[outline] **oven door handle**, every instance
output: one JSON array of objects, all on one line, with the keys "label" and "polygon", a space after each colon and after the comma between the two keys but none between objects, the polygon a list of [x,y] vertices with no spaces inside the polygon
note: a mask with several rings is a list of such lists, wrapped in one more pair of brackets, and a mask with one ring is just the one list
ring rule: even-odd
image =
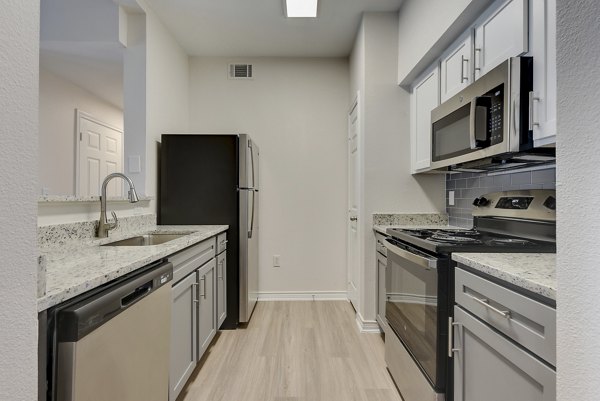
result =
[{"label": "oven door handle", "polygon": [[427,258],[416,254],[401,248],[390,243],[388,239],[385,239],[384,244],[388,251],[402,258],[410,261],[426,269],[437,269],[438,260],[435,258]]}]

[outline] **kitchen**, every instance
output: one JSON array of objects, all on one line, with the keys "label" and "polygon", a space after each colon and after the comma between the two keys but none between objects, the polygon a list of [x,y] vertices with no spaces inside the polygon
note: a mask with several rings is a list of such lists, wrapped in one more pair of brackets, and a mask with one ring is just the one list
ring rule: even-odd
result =
[{"label": "kitchen", "polygon": [[[37,124],[31,116],[37,115],[37,86],[36,82],[37,58],[29,49],[37,49],[37,6],[10,5],[6,12],[14,12],[18,19],[7,13],[4,29],[25,29],[18,35],[3,31],[3,37],[13,39],[8,43],[3,43],[3,54],[14,54],[13,60],[19,60],[19,64],[2,61],[4,69],[16,79],[6,81],[16,89],[3,97],[3,127],[2,143],[5,154],[2,158],[3,184],[2,204],[20,207],[3,207],[2,219],[12,232],[2,243],[2,253],[7,259],[7,276],[2,289],[3,304],[12,306],[3,312],[3,354],[8,356],[2,366],[2,388],[8,391],[6,399],[31,399],[35,398],[36,345],[36,298],[31,296],[36,286],[36,200],[39,193],[36,164]],[[591,150],[596,142],[591,126],[593,111],[598,104],[589,94],[597,87],[598,79],[594,67],[597,58],[593,28],[597,11],[592,2],[559,2],[557,10],[558,28],[557,61],[558,83],[558,131],[565,135],[576,132],[578,141],[572,140],[559,141],[557,149],[557,198],[569,206],[595,195],[594,178],[590,175],[598,156]],[[557,299],[558,319],[558,399],[594,399],[595,375],[592,369],[597,356],[594,345],[598,331],[598,321],[584,317],[581,311],[595,308],[597,273],[593,266],[593,245],[581,237],[581,231],[594,238],[596,218],[594,212],[582,216],[580,208],[560,208],[557,227],[558,246],[557,251],[558,280],[561,290]],[[434,212],[445,209],[443,178],[429,177],[423,179],[426,183],[415,183],[409,173],[410,165],[399,166],[399,159],[394,168],[403,169],[404,173],[391,178],[401,186],[406,181],[407,189],[396,188],[383,200],[393,205],[374,205],[367,215],[375,211]],[[153,152],[149,145],[164,131],[187,131],[188,127],[175,126],[179,116],[168,122],[169,113],[182,112],[175,99],[187,97],[174,95],[171,102],[158,101],[152,94],[170,95],[174,86],[160,70],[151,70],[158,64],[148,63],[148,135],[152,136],[140,153]],[[399,124],[379,117],[399,117],[383,107],[365,111],[365,118],[366,130],[379,130],[378,124]],[[296,254],[273,242],[273,249],[260,250],[266,257],[270,269],[272,255],[281,253],[283,265],[272,277],[282,273],[286,263],[294,263]],[[288,227],[307,227],[320,221],[320,215],[301,217],[297,214],[285,222],[287,230],[278,232],[280,238],[295,232]],[[322,150],[325,158],[338,145],[335,155],[345,160],[346,119],[342,117],[336,126],[341,127],[343,139]],[[330,208],[337,210],[338,232],[345,233],[345,204],[345,191],[340,192]],[[432,208],[418,199],[428,187],[439,185],[440,202]],[[315,229],[313,235],[323,235],[314,254],[325,255],[331,251],[329,231]],[[335,102],[344,117],[348,110],[348,91],[339,83],[341,94]],[[320,168],[338,167],[342,178],[334,177],[335,183],[345,182],[345,167],[330,161]],[[136,181],[136,187],[145,188],[144,193],[153,193],[154,180]],[[278,205],[263,205],[263,209],[276,211],[278,219],[287,216],[289,209],[277,209]],[[374,297],[365,297],[365,314],[374,314]],[[385,161],[366,154],[365,162],[369,168]],[[264,290],[299,291],[306,288],[277,288],[266,282]],[[376,69],[380,66],[370,64],[374,56],[367,47],[365,67]],[[271,138],[256,137],[264,155]],[[232,127],[233,132],[244,129],[256,136],[267,130]],[[262,165],[262,174],[277,174],[277,167]],[[345,254],[345,239],[337,240],[337,254]],[[297,196],[291,186],[295,181],[290,179],[282,192]],[[150,46],[147,57],[166,60]],[[332,287],[311,288],[316,294],[331,292]],[[156,36],[161,30],[152,19],[149,27]],[[324,74],[326,79],[334,79],[340,67],[334,65],[332,74]],[[211,132],[214,127],[190,126],[189,130],[203,128],[201,132]],[[421,18],[438,17],[441,13],[430,10]],[[407,199],[405,205],[393,200],[407,198],[406,193],[410,193],[413,200]],[[405,102],[403,109],[408,114],[408,94],[399,102]],[[273,153],[292,145],[285,141]],[[301,284],[304,275],[288,280]],[[312,200],[301,196],[298,203],[305,204]],[[374,281],[374,273],[364,277],[366,282]],[[282,63],[282,74],[293,63]],[[199,105],[204,106],[211,99],[199,99]],[[263,176],[263,190],[267,186],[269,177]],[[328,187],[326,182],[321,187],[310,189],[316,191]],[[374,40],[367,31],[365,41]],[[8,332],[4,319],[12,324]],[[267,230],[268,222],[263,220],[263,230]],[[587,377],[583,385],[579,380],[580,376]],[[190,105],[190,111],[202,108]],[[408,133],[408,124],[405,118],[403,123]],[[18,360],[19,364],[15,367],[11,360]],[[366,316],[366,320],[372,320],[375,316]],[[285,178],[287,171],[279,171]],[[301,171],[288,172],[301,175]],[[15,131],[23,134],[15,137]],[[407,138],[404,146],[410,146]],[[403,161],[410,157],[405,153]],[[398,69],[393,65],[385,68]],[[173,110],[162,110],[172,106]]]}]

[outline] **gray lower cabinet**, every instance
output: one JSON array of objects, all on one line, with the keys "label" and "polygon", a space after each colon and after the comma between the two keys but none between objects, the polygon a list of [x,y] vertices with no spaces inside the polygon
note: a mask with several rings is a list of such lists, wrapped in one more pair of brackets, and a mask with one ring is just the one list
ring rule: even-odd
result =
[{"label": "gray lower cabinet", "polygon": [[386,293],[386,278],[387,258],[378,252],[377,255],[377,270],[378,292],[378,300],[377,317],[377,321],[384,332],[387,330],[387,321],[385,315],[386,302],[387,298]]},{"label": "gray lower cabinet", "polygon": [[216,306],[215,301],[216,289],[215,270],[217,260],[213,259],[197,271],[198,289],[198,358],[199,361],[210,344],[216,333]]},{"label": "gray lower cabinet", "polygon": [[388,325],[385,315],[386,303],[387,299],[386,288],[387,250],[384,244],[386,236],[376,231],[376,257],[377,289],[377,310],[376,319],[381,329],[384,333],[387,331]]},{"label": "gray lower cabinet", "polygon": [[556,401],[556,374],[553,369],[531,354],[464,310],[455,305],[454,342],[454,401]]},{"label": "gray lower cabinet", "polygon": [[221,254],[217,255],[217,325],[217,329],[219,329],[226,318],[227,314],[226,277],[226,270],[227,263],[226,252],[222,252]]},{"label": "gray lower cabinet", "polygon": [[474,273],[467,271],[459,267],[455,271],[455,300],[453,329],[454,385],[454,401],[556,401],[556,310],[548,306]]},{"label": "gray lower cabinet", "polygon": [[217,320],[217,289],[216,277],[217,265],[216,252],[217,238],[213,237],[166,258],[174,264],[174,283],[172,289],[171,353],[170,361],[169,400],[174,401],[185,386],[193,371],[215,336]]},{"label": "gray lower cabinet", "polygon": [[196,365],[197,361],[197,334],[198,330],[197,321],[197,278],[194,272],[172,287],[172,309],[170,373],[169,400],[175,400],[177,396],[185,385]]}]

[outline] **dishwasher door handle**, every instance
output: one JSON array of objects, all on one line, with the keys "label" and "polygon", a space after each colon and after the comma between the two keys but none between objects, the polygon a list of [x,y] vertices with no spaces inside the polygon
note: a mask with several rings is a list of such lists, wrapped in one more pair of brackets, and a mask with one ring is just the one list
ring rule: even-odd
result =
[{"label": "dishwasher door handle", "polygon": [[133,291],[121,298],[121,307],[124,308],[130,305],[143,297],[149,293],[150,293],[153,287],[153,281],[151,280],[146,283],[140,286]]}]

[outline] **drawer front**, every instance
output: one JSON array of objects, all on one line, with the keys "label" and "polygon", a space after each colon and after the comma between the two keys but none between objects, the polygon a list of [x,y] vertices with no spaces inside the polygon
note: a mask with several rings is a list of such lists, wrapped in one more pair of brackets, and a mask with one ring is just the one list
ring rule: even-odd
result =
[{"label": "drawer front", "polygon": [[376,248],[377,252],[378,252],[386,256],[387,256],[387,249],[384,245],[384,243],[386,236],[385,236],[380,233],[376,232]]},{"label": "drawer front", "polygon": [[168,261],[172,263],[174,267],[173,280],[173,285],[201,266],[212,259],[216,254],[216,244],[215,237],[213,237],[168,257]]},{"label": "drawer front", "polygon": [[217,236],[217,254],[219,254],[225,250],[226,250],[227,246],[227,234],[228,233],[224,232]]},{"label": "drawer front", "polygon": [[455,272],[455,302],[496,329],[531,351],[554,366],[556,366],[556,310],[502,286],[459,268]]}]

